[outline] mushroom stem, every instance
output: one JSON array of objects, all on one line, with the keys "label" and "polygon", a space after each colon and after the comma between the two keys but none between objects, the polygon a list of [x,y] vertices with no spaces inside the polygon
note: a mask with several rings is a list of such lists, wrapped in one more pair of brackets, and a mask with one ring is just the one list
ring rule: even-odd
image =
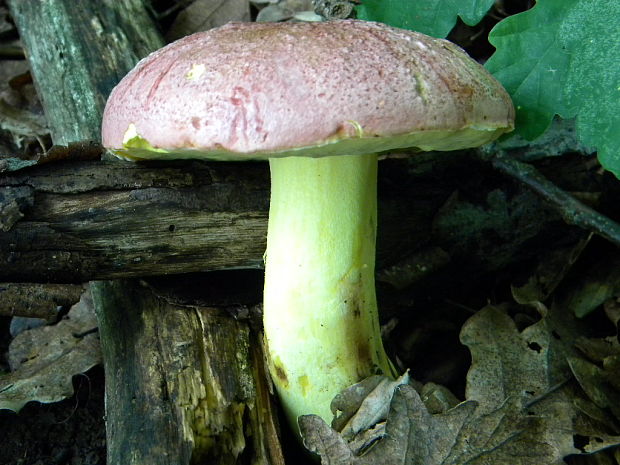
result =
[{"label": "mushroom stem", "polygon": [[335,395],[346,387],[374,373],[396,374],[382,346],[375,293],[374,278],[376,218],[377,155],[370,154],[314,158],[290,157],[270,160],[272,186],[267,243],[264,300],[264,328],[270,371],[285,411],[291,423],[296,429],[298,415],[317,414],[329,423],[332,418],[330,404]]}]

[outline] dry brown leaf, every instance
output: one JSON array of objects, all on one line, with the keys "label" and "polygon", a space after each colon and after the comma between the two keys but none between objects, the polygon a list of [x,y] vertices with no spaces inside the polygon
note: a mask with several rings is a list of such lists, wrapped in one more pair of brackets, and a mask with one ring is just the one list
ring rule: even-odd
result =
[{"label": "dry brown leaf", "polygon": [[453,465],[534,465],[563,463],[557,458],[555,449],[544,440],[545,421],[541,417],[526,414],[514,399],[508,401],[494,411],[482,413],[475,401],[464,402],[442,414],[434,415],[429,413],[416,391],[410,385],[400,385],[395,391],[386,423],[383,436],[365,450],[357,453],[345,439],[316,415],[300,417],[300,426],[306,447],[321,456],[322,465],[428,465],[432,464]]},{"label": "dry brown leaf", "polygon": [[55,145],[45,152],[38,154],[30,159],[25,159],[13,157],[4,158],[0,158],[0,173],[6,172],[17,171],[38,164],[62,161],[95,160],[99,160],[105,152],[103,148],[100,144],[93,141],[77,141],[71,143],[66,146]]},{"label": "dry brown leaf", "polygon": [[0,34],[6,34],[10,32],[14,31],[15,27],[10,20],[10,15],[8,9],[4,6],[0,6]]},{"label": "dry brown leaf", "polygon": [[271,4],[261,9],[258,14],[256,20],[258,22],[279,22],[291,19],[295,13],[292,9],[286,8],[283,4],[277,3],[279,4]]},{"label": "dry brown leaf", "polygon": [[[546,309],[541,320],[519,332],[511,318],[499,308],[487,307],[468,320],[461,333],[462,342],[467,345],[472,353],[472,366],[468,374],[467,398],[477,400],[488,409],[493,409],[508,396],[520,396],[528,412],[543,417],[547,426],[540,434],[556,447],[560,456],[578,452],[591,453],[619,444],[620,438],[611,416],[602,408],[616,409],[618,394],[607,381],[604,372],[579,357],[575,344],[581,334],[587,334],[585,322],[576,319],[572,313],[555,305],[548,309],[541,304],[537,308]],[[580,437],[579,449],[575,449],[574,437]]]},{"label": "dry brown leaf", "polygon": [[[346,440],[351,440],[359,434],[372,428],[386,419],[394,391],[397,386],[410,383],[408,371],[396,380],[391,380],[385,377],[372,377],[372,389],[368,389],[370,385],[362,383],[353,386],[345,391],[356,394],[355,399],[351,396],[337,396],[332,403],[332,407],[346,414],[341,418],[336,418],[332,423]],[[374,385],[377,378],[379,382]],[[346,422],[341,421],[346,417]]]},{"label": "dry brown leaf", "polygon": [[0,409],[8,409],[17,412],[29,401],[48,403],[57,402],[73,395],[72,376],[86,371],[95,365],[101,363],[101,356],[98,335],[96,331],[97,325],[89,290],[83,294],[79,302],[73,306],[65,318],[55,325],[36,328],[20,333],[12,342],[9,349],[9,362],[12,372],[0,377]]},{"label": "dry brown leaf", "polygon": [[44,150],[45,146],[43,141],[43,137],[47,136],[49,132],[44,118],[28,111],[9,105],[4,99],[0,98],[0,129],[4,130],[12,134],[16,145],[20,145],[21,140],[27,137],[31,137],[37,140]]},{"label": "dry brown leaf", "polygon": [[316,12],[323,17],[328,20],[344,19],[352,17],[354,13],[354,6],[357,2],[346,0],[315,0],[316,8]]},{"label": "dry brown leaf", "polygon": [[179,13],[166,35],[167,41],[173,41],[190,34],[200,31],[204,31],[227,23],[233,21],[250,21],[249,0],[195,0]]},{"label": "dry brown leaf", "polygon": [[312,0],[281,0],[270,3],[262,7],[258,13],[256,20],[258,22],[277,22],[295,19],[299,21],[319,21],[323,18],[314,13]]},{"label": "dry brown leaf", "polygon": [[[541,304],[535,307],[545,311],[540,320],[521,331],[503,308],[488,306],[469,319],[462,329],[461,340],[472,352],[472,363],[467,380],[467,401],[450,408],[451,396],[439,395],[446,400],[444,409],[431,394],[428,407],[418,393],[409,384],[396,387],[385,424],[380,421],[351,439],[328,426],[317,416],[300,417],[300,428],[307,448],[320,455],[323,464],[354,465],[378,464],[447,465],[543,465],[563,464],[566,455],[596,452],[618,445],[620,438],[615,432],[615,421],[606,410],[617,400],[610,382],[604,392],[599,387],[609,379],[604,370],[580,359],[576,361],[575,335],[584,333],[583,324],[555,307],[548,309]],[[352,405],[361,405],[360,392],[369,395],[380,383],[372,378],[365,388],[343,393],[342,397],[349,398]],[[585,397],[575,381],[571,366],[586,390],[597,388],[590,396],[598,400],[598,406]],[[432,414],[429,406],[439,413]],[[431,385],[427,390],[435,392]]]},{"label": "dry brown leaf", "polygon": [[538,259],[535,269],[528,277],[527,281],[523,284],[511,286],[512,295],[516,302],[522,304],[533,304],[546,301],[565,277],[590,241],[591,236],[586,236],[581,240],[567,246],[559,248],[552,248],[543,256]]}]

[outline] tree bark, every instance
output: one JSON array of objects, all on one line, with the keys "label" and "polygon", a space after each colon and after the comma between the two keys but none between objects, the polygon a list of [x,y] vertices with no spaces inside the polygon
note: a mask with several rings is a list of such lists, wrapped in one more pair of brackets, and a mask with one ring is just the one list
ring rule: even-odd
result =
[{"label": "tree bark", "polygon": [[[219,464],[235,463],[242,454],[250,464],[281,463],[281,454],[264,394],[264,379],[256,365],[261,362],[250,350],[250,332],[246,324],[202,308],[189,309],[166,303],[132,281],[100,281],[91,284],[95,300],[106,375],[106,401],[108,464],[186,464],[209,460]],[[142,0],[9,0],[9,6],[27,51],[33,76],[48,119],[54,143],[64,145],[83,140],[98,140],[101,116],[107,96],[118,80],[142,57],[163,44]],[[108,269],[123,269],[127,262],[139,263],[153,244],[138,253],[119,258],[115,254],[133,241],[122,228],[149,204],[150,189],[121,191],[113,188],[93,172],[114,177],[114,171],[127,165],[102,163],[108,170],[93,169],[94,165],[64,165],[65,171],[45,174],[36,188],[39,170],[26,170],[6,197],[11,199],[9,224],[0,225],[9,237],[3,263],[15,265],[16,277],[28,279],[29,261],[62,260],[62,271],[69,267],[89,269],[86,273],[55,276],[53,269],[37,277],[44,280],[79,281],[85,278],[120,276],[124,273],[96,273],[97,261],[87,262],[88,255],[104,254]],[[161,217],[162,213],[151,209],[133,225],[147,234],[154,227],[147,217]],[[58,255],[29,253],[40,246],[43,236],[50,238]],[[173,215],[166,227],[169,247],[174,248],[177,217]],[[164,191],[165,202],[180,202],[171,185]],[[20,217],[22,207],[39,220],[29,223]],[[117,247],[96,239],[103,232]],[[152,170],[152,183],[165,173]],[[193,202],[202,203],[200,191],[192,196]],[[47,181],[61,190],[43,187]],[[230,218],[218,219],[224,227]],[[37,196],[45,191],[44,200]]]},{"label": "tree bark", "polygon": [[157,164],[141,164],[118,162],[83,161],[45,164],[0,177],[0,185],[15,192],[12,201],[23,205],[18,218],[6,232],[0,232],[0,280],[12,281],[78,283],[90,280],[193,272],[232,268],[257,268],[261,266],[265,243],[269,190],[269,177],[266,164],[210,164],[197,162]]},{"label": "tree bark", "polygon": [[99,140],[101,117],[107,96],[114,86],[138,60],[154,50],[161,47],[164,43],[143,2],[139,0],[72,1],[68,0],[9,0],[8,4],[26,50],[33,77],[46,114],[53,141],[58,145],[66,145],[71,142],[83,140]]}]

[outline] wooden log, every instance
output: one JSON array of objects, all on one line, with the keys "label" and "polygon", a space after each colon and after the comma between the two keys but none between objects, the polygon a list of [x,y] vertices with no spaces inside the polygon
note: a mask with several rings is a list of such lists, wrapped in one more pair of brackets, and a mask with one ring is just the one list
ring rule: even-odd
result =
[{"label": "wooden log", "polygon": [[[0,189],[22,189],[23,207],[7,232],[0,231],[0,281],[78,283],[93,279],[125,278],[242,268],[260,268],[265,247],[269,194],[269,176],[267,163],[168,162],[132,163],[126,162],[68,161],[40,165],[0,175]],[[560,216],[548,208],[541,199],[526,188],[500,182],[488,166],[465,153],[450,153],[380,161],[379,185],[378,268],[390,267],[408,256],[421,253],[425,266],[429,248],[446,251],[441,262],[446,266],[458,266],[459,274],[468,273],[473,269],[478,275],[503,268],[517,257],[526,261],[540,252],[535,249],[523,250],[522,244],[538,235],[557,234],[564,238],[567,233],[557,228]],[[549,171],[562,171],[562,165],[557,163]]]},{"label": "wooden log", "polygon": [[[269,416],[273,412],[264,406],[264,377],[256,367],[256,356],[249,351],[250,333],[246,324],[198,310],[174,307],[141,288],[135,281],[99,281],[91,284],[97,312],[106,375],[107,463],[140,464],[184,464],[207,457],[215,463],[235,463],[242,454],[251,464],[282,463],[278,444]],[[43,103],[55,144],[66,144],[81,140],[97,140],[103,106],[108,93],[121,76],[141,57],[163,44],[142,0],[47,0],[10,0],[9,5],[29,57],[33,76]],[[111,246],[96,239],[107,227],[109,236],[116,235],[116,251],[131,246],[133,239],[117,228],[121,217],[128,227],[139,212],[151,217],[160,217],[161,212],[145,210],[153,193],[148,189],[118,191],[84,167],[80,172],[75,165],[66,165],[64,174],[52,181],[61,191],[40,187],[46,198],[40,199],[36,190],[21,192],[22,204],[27,205],[32,192],[35,199],[28,210],[42,222],[27,225],[14,212],[9,229],[9,248],[35,247],[48,230],[59,254],[44,257],[80,268],[90,253],[98,254]],[[37,254],[9,253],[5,263],[15,263],[22,276],[29,260],[37,260]],[[19,183],[30,187],[37,177],[37,170],[26,170]],[[135,226],[147,235],[154,225],[138,217]],[[164,202],[179,203],[178,195],[168,186]],[[112,266],[121,269],[123,264],[115,260],[113,249],[111,254],[104,253]],[[169,236],[177,230],[175,222],[166,221]],[[115,164],[101,164],[110,168],[104,174],[114,177]],[[47,272],[41,278],[54,279],[54,272]],[[155,185],[161,173],[151,171]],[[78,235],[71,225],[79,224]],[[72,244],[68,251],[61,243]]]},{"label": "wooden log", "polygon": [[84,289],[82,285],[60,284],[18,283],[0,283],[0,315],[7,316],[18,316],[32,318],[39,318],[47,320],[51,322],[55,321],[58,316],[57,308],[60,306],[70,306],[78,302],[81,295]]},{"label": "wooden log", "polygon": [[261,267],[265,241],[269,190],[269,177],[266,164],[210,164],[196,162],[159,164],[139,164],[123,162],[72,162],[57,164],[47,164],[17,172],[9,176],[0,177],[0,183],[10,189],[27,189],[24,194],[30,196],[19,219],[5,232],[0,232],[0,279],[21,282],[83,282],[89,280],[180,273],[242,267]]},{"label": "wooden log", "polygon": [[[212,463],[235,465],[243,454],[252,454],[251,464],[274,464],[283,463],[277,447],[268,448],[268,444],[277,439],[271,417],[265,415],[264,408],[269,408],[268,391],[264,383],[255,383],[254,370],[260,370],[262,359],[256,360],[257,339],[251,335],[247,324],[213,308],[179,306],[160,298],[149,288],[137,285],[129,288],[120,281],[99,282],[92,295],[103,307],[98,310],[100,332],[116,331],[117,337],[102,340],[103,360],[114,360],[113,366],[120,371],[113,376],[106,375],[106,397],[120,403],[113,408],[106,409],[109,447],[113,447],[107,463],[130,464],[160,464]],[[126,308],[131,304],[131,317],[115,308]],[[126,433],[139,430],[139,435]]]}]

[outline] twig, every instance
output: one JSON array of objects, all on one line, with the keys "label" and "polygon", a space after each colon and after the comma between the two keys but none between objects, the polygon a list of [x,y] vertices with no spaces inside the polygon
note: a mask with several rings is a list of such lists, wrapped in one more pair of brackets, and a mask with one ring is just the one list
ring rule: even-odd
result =
[{"label": "twig", "polygon": [[538,194],[557,210],[563,219],[568,223],[593,232],[615,244],[620,246],[620,224],[582,203],[547,179],[532,165],[518,161],[506,155],[502,152],[499,152],[490,159],[492,166],[499,171],[521,182]]},{"label": "twig", "polygon": [[14,45],[6,44],[2,44],[0,47],[0,59],[9,59],[13,60],[20,59],[25,59],[25,55],[22,47]]}]

